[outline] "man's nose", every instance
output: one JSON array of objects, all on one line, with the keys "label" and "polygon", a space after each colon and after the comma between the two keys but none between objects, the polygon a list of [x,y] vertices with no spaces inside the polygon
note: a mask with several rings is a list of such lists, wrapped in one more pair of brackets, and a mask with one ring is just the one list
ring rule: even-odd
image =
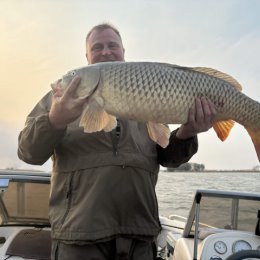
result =
[{"label": "man's nose", "polygon": [[104,46],[104,47],[102,51],[102,55],[107,55],[111,54],[111,51],[109,47],[108,46]]}]

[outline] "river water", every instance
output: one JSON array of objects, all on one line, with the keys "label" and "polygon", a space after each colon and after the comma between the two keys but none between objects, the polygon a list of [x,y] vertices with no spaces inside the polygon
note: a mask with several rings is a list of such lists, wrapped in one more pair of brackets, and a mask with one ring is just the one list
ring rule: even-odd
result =
[{"label": "river water", "polygon": [[197,189],[207,189],[228,190],[233,191],[260,192],[260,172],[205,172],[174,172],[160,171],[156,189],[159,207],[159,214],[163,216],[168,216],[171,214],[177,214],[186,217],[188,214],[193,200],[194,194]]}]

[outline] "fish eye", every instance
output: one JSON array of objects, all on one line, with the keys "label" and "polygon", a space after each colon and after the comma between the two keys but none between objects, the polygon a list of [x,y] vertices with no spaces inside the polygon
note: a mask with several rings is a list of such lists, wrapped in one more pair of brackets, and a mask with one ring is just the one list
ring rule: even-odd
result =
[{"label": "fish eye", "polygon": [[76,71],[72,70],[74,71],[70,71],[68,74],[71,76],[76,76]]}]

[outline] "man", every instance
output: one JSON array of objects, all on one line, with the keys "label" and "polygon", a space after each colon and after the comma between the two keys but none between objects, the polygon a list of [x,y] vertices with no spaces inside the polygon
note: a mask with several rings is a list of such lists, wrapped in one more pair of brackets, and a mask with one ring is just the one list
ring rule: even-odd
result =
[{"label": "man", "polygon": [[[18,156],[27,163],[36,164],[42,164],[52,156],[53,162],[53,170],[52,185],[50,197],[50,218],[53,242],[52,251],[52,260],[128,259],[139,260],[149,260],[154,259],[154,241],[160,231],[160,227],[155,189],[160,164],[164,166],[176,167],[183,163],[188,161],[197,150],[197,139],[196,134],[208,130],[211,126],[211,120],[216,112],[213,103],[203,98],[198,100],[190,110],[188,122],[172,133],[168,147],[164,149],[158,146],[149,138],[146,125],[135,121],[118,120],[118,126],[111,132],[84,133],[82,128],[78,128],[80,115],[87,100],[80,99],[74,94],[81,78],[75,77],[63,94],[57,82],[53,87],[53,93],[48,93],[36,106],[28,116],[25,127],[19,135]],[[93,28],[86,37],[86,56],[89,64],[110,61],[124,61],[124,47],[118,30],[109,24],[101,24]]]}]

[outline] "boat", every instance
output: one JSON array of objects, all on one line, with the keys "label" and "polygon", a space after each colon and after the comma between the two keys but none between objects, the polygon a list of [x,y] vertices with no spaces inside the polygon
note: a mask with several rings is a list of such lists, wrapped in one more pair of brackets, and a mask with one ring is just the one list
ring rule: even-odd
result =
[{"label": "boat", "polygon": [[174,260],[234,260],[260,258],[260,193],[254,193],[214,190],[208,190],[196,190],[193,201],[187,218],[180,218],[180,216],[172,215],[166,218],[160,217],[162,227],[162,231],[158,238],[158,252],[161,259]]},{"label": "boat", "polygon": [[[214,190],[205,190],[196,190],[194,197],[188,216],[186,217],[176,215],[164,216],[160,216],[160,220],[162,229],[157,239],[157,259],[164,260],[232,260],[260,258],[260,193],[254,193]],[[28,171],[0,170],[0,260],[50,259],[51,241],[50,224],[48,218],[48,204],[51,174],[39,171]]]}]

